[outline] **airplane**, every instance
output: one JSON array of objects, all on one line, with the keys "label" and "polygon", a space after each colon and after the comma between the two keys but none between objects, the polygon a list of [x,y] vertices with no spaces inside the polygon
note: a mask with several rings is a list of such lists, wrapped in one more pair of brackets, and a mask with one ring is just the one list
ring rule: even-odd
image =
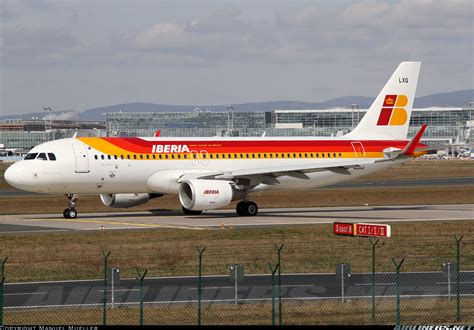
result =
[{"label": "airplane", "polygon": [[7,182],[18,189],[47,194],[65,194],[68,199],[68,206],[63,213],[64,218],[75,219],[78,213],[74,206],[79,194],[99,194],[104,205],[114,208],[127,208],[143,204],[154,198],[169,194],[178,195],[184,214],[198,215],[205,211],[225,207],[235,200],[239,200],[236,209],[238,216],[255,216],[258,212],[258,206],[248,195],[253,192],[272,190],[307,190],[326,186],[353,179],[378,171],[382,171],[426,153],[431,148],[419,142],[427,126],[422,126],[411,140],[406,139],[420,68],[422,62],[401,62],[358,125],[347,134],[333,137],[200,137],[178,138],[150,137],[76,137],[46,142],[35,147],[20,161],[9,167],[4,175]]}]

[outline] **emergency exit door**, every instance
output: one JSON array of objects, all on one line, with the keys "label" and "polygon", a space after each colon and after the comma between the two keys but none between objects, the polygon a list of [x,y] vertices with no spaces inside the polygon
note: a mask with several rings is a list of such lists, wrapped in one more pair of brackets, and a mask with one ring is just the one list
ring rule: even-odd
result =
[{"label": "emergency exit door", "polygon": [[362,143],[360,142],[351,142],[355,154],[355,158],[359,159],[364,158],[365,158],[365,150]]}]

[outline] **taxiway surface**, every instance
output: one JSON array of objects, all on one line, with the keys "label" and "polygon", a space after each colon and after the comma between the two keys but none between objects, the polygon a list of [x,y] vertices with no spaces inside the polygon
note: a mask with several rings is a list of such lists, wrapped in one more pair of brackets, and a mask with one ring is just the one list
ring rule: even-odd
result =
[{"label": "taxiway surface", "polygon": [[220,210],[210,211],[198,216],[185,215],[179,212],[164,210],[155,210],[143,212],[80,213],[77,219],[64,219],[61,214],[0,215],[0,233],[54,231],[107,230],[142,229],[153,229],[168,228],[202,230],[211,230],[224,227],[277,226],[285,225],[328,224],[336,221],[351,222],[373,222],[384,223],[410,221],[433,221],[474,220],[474,204],[451,204],[448,205],[378,206],[290,208],[261,209],[258,215],[254,217],[238,217],[234,210]]},{"label": "taxiway surface", "polygon": [[[97,305],[103,304],[104,289],[103,280],[41,282],[25,283],[13,283],[5,285],[5,308],[46,307]],[[344,277],[344,281],[335,274],[282,274],[282,299],[296,299],[307,300],[369,298],[371,294],[371,273],[355,273]],[[272,288],[270,275],[248,275],[236,287],[228,276],[203,276],[202,281],[202,299],[207,302],[252,302],[271,299]],[[144,281],[144,301],[148,303],[188,303],[197,301],[198,277],[170,277],[166,278],[149,278]],[[402,298],[429,297],[445,297],[454,296],[455,283],[447,283],[447,277],[440,272],[400,273],[400,293]],[[113,302],[117,305],[137,304],[140,298],[138,281],[134,279],[124,279],[107,286],[107,298],[109,303]],[[380,298],[393,298],[396,294],[396,273],[377,273],[375,280],[375,297]],[[460,272],[460,295],[471,297],[474,293],[474,272]]]}]

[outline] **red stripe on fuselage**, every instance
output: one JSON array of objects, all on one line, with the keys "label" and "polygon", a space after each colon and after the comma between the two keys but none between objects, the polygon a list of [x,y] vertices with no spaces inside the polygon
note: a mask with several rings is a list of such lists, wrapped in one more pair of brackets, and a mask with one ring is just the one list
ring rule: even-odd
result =
[{"label": "red stripe on fuselage", "polygon": [[397,141],[375,140],[362,141],[340,140],[241,140],[227,141],[211,140],[207,141],[185,140],[146,140],[133,137],[131,138],[102,138],[106,141],[129,152],[138,153],[151,153],[153,145],[186,145],[189,149],[198,151],[205,150],[211,153],[226,153],[265,152],[350,152],[354,150],[352,144],[354,142],[362,143],[366,152],[379,152],[388,147],[393,147],[403,149],[409,141]]}]

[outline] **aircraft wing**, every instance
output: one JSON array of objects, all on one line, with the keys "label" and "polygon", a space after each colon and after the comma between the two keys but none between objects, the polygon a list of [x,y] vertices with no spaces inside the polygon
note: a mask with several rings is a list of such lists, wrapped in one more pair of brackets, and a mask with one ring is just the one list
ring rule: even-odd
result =
[{"label": "aircraft wing", "polygon": [[290,176],[302,179],[309,179],[306,173],[325,171],[330,171],[336,173],[350,175],[349,168],[359,168],[365,165],[372,164],[376,161],[370,159],[352,160],[334,160],[323,164],[298,165],[266,167],[255,169],[249,169],[230,171],[224,171],[217,173],[203,173],[197,175],[193,173],[186,174],[180,177],[178,182],[182,182],[189,179],[210,179],[223,180],[248,179],[250,185],[254,186],[260,183],[273,184],[279,184],[277,178],[281,176]]}]

